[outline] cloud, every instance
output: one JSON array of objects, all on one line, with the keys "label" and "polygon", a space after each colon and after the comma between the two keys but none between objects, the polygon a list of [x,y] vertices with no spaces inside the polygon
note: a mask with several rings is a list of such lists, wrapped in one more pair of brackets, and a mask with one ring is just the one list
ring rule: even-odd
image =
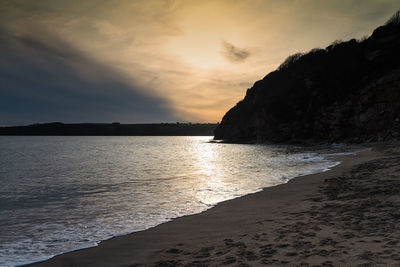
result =
[{"label": "cloud", "polygon": [[[225,112],[244,96],[247,88],[280,65],[289,54],[308,51],[315,47],[324,47],[337,39],[347,40],[354,37],[358,38],[371,33],[373,29],[382,24],[399,8],[397,0],[365,0],[361,7],[358,0],[339,1],[335,0],[284,0],[280,1],[266,0],[208,0],[198,1],[176,0],[111,0],[105,1],[87,0],[54,1],[48,0],[29,1],[0,1],[0,122],[28,120],[40,121],[57,120],[73,121],[110,120],[139,122],[166,121],[175,120],[175,116],[190,121],[219,121]],[[37,24],[35,29],[28,28],[33,24]]]},{"label": "cloud", "polygon": [[228,42],[224,41],[222,41],[222,50],[220,51],[221,55],[225,57],[228,60],[234,63],[242,62],[244,61],[250,56],[250,52],[249,51],[245,49],[241,49]]},{"label": "cloud", "polygon": [[146,88],[134,84],[117,70],[109,66],[105,65],[86,55],[67,42],[49,33],[42,30],[39,36],[31,34],[8,35],[4,33],[0,45],[2,55],[0,62],[0,124],[23,124],[39,122],[59,121],[70,122],[110,122],[114,121],[127,122],[154,122],[173,121],[177,120],[167,101],[159,97],[146,93]]}]

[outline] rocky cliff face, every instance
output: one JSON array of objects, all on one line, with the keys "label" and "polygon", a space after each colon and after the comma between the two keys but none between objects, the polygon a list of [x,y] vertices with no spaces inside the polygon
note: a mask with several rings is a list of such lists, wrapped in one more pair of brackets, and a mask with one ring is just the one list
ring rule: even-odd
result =
[{"label": "rocky cliff face", "polygon": [[314,49],[306,54],[297,54],[290,57],[275,71],[270,73],[263,79],[256,82],[252,88],[248,89],[245,98],[228,111],[215,131],[215,139],[242,142],[282,142],[307,140],[322,141],[347,141],[351,142],[374,141],[400,138],[400,26],[398,13],[384,26],[377,28],[369,38],[362,41],[352,40],[333,44],[324,49]]}]

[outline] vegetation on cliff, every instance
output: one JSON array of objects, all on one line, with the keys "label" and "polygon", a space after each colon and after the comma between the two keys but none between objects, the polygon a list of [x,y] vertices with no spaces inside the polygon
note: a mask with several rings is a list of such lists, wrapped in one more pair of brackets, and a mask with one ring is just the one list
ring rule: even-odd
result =
[{"label": "vegetation on cliff", "polygon": [[377,28],[370,37],[360,40],[353,39],[345,42],[336,41],[324,49],[314,49],[305,54],[298,53],[287,58],[276,71],[270,73],[247,90],[246,97],[225,114],[221,122],[215,130],[215,139],[244,142],[282,142],[307,140],[322,141],[343,141],[356,142],[386,140],[400,137],[400,12],[397,12],[385,25]]}]

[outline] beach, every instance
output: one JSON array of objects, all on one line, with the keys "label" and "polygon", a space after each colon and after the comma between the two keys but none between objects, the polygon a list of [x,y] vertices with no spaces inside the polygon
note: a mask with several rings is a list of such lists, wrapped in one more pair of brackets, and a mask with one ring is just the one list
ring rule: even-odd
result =
[{"label": "beach", "polygon": [[400,149],[395,145],[378,144],[356,155],[344,156],[340,158],[341,164],[326,172],[295,178],[285,184],[267,188],[263,191],[220,203],[215,207],[199,214],[178,218],[150,229],[101,242],[98,246],[60,255],[44,262],[33,264],[33,266],[224,266],[281,266],[395,266],[400,264],[400,248],[398,244],[400,237]]}]

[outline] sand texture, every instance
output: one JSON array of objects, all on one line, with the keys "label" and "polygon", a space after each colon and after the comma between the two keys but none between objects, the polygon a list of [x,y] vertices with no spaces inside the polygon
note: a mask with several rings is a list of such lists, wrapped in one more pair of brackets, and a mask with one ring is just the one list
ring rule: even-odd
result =
[{"label": "sand texture", "polygon": [[61,255],[34,266],[262,266],[266,265],[275,266],[400,266],[400,150],[397,146],[380,144],[369,151],[360,152],[357,156],[344,157],[341,165],[328,172],[296,178],[286,184],[266,189],[262,192],[227,201],[201,214],[183,217],[148,230],[102,242],[98,247],[78,251]]}]

